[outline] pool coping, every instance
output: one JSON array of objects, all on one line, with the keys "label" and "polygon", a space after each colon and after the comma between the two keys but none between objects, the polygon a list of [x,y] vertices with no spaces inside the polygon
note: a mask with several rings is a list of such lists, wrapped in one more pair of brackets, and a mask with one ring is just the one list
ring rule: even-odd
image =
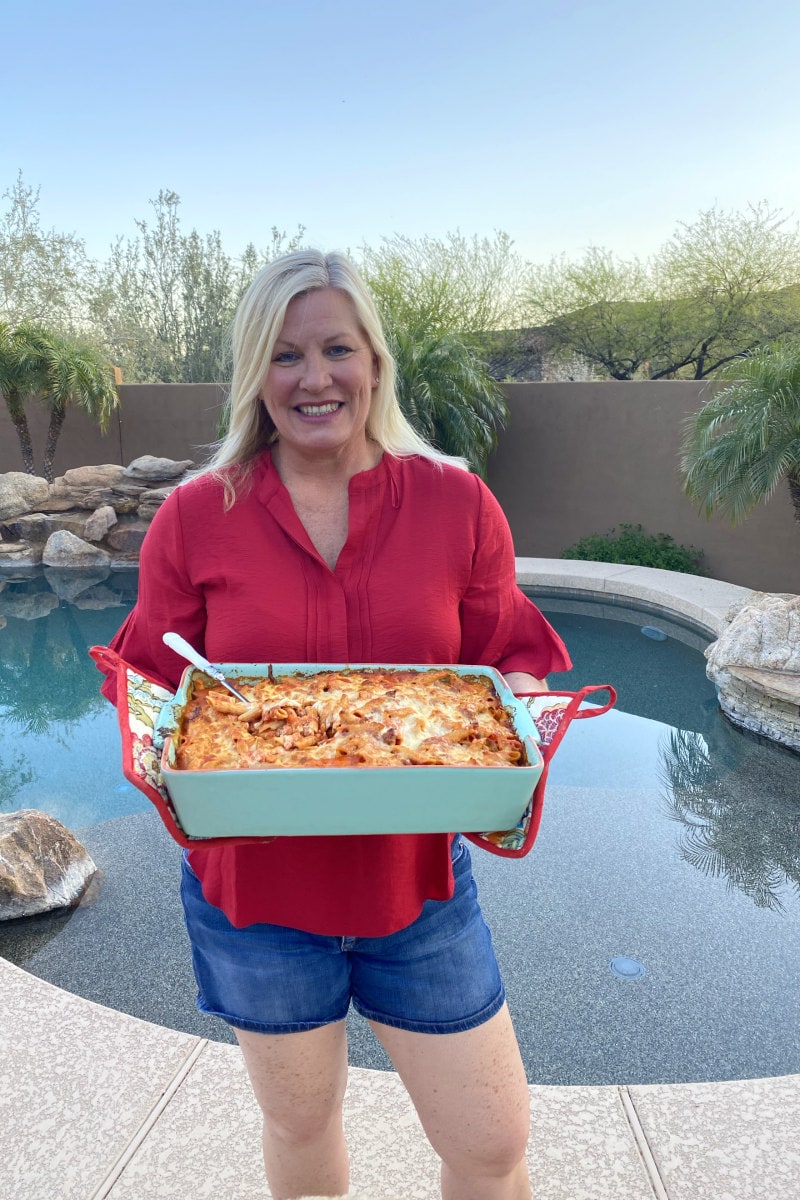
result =
[{"label": "pool coping", "polygon": [[590,599],[608,604],[629,604],[666,617],[677,617],[704,631],[712,638],[718,637],[727,623],[728,614],[741,606],[747,597],[754,594],[753,589],[710,578],[645,567],[560,559],[517,558],[517,582],[537,595]]},{"label": "pool coping", "polygon": [[[135,1200],[168,1197],[172,1200],[249,1200],[267,1196],[260,1159],[259,1115],[236,1048],[144,1022],[65,992],[0,958],[0,1194],[24,1200]],[[800,1161],[796,1132],[800,1124],[800,1075],[736,1081],[590,1087],[530,1086],[533,1128],[527,1159],[535,1200],[748,1200],[766,1194],[773,1200],[794,1200]],[[422,1200],[438,1196],[438,1165],[396,1074],[350,1067],[345,1116],[353,1163],[351,1187],[361,1195]],[[713,637],[724,627],[727,613],[746,599],[751,590],[719,581],[645,568],[559,560],[517,559],[518,582],[535,595],[590,599],[612,605],[631,604],[684,620]]]}]

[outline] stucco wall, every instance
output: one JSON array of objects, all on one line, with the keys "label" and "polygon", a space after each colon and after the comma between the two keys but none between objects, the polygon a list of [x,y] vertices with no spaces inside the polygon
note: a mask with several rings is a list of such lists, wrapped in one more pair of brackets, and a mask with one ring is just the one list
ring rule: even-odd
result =
[{"label": "stucco wall", "polygon": [[705,550],[705,564],[714,577],[761,590],[800,593],[800,524],[795,519],[786,486],[739,527],[717,516],[707,520],[683,494],[679,474],[679,457],[685,419],[700,407],[707,384],[671,380],[666,382],[536,383],[505,385],[511,418],[489,467],[489,482],[509,518],[518,556],[555,557],[585,534],[606,532],[622,523],[641,524],[648,533],[668,533],[678,542]]},{"label": "stucco wall", "polygon": [[[556,557],[579,537],[595,532],[604,533],[623,522],[641,523],[648,533],[668,533],[677,541],[704,549],[708,568],[716,578],[762,590],[800,593],[800,533],[785,486],[740,527],[698,514],[681,491],[678,465],[684,420],[701,405],[704,384],[676,382],[533,383],[505,385],[511,421],[489,466],[489,483],[508,515],[519,556]],[[145,453],[201,462],[207,445],[214,440],[223,391],[215,385],[122,385],[120,410],[104,437],[80,411],[68,412],[55,459],[56,476],[71,467],[103,463],[127,463]],[[4,406],[0,406],[0,472],[22,469],[16,435]],[[38,467],[46,431],[45,413],[32,406],[31,425]]]},{"label": "stucco wall", "polygon": [[[199,463],[206,457],[205,447],[217,437],[217,422],[224,398],[222,389],[217,385],[177,384],[121,385],[120,406],[113,415],[106,434],[102,435],[96,425],[77,408],[68,411],[57,446],[54,468],[56,477],[72,467],[110,463],[125,465],[146,453],[181,460],[189,458]],[[0,472],[22,470],[22,465],[16,433],[4,405],[0,405]],[[34,449],[36,470],[40,470],[47,429],[47,416],[43,406],[28,404],[27,409]]]}]

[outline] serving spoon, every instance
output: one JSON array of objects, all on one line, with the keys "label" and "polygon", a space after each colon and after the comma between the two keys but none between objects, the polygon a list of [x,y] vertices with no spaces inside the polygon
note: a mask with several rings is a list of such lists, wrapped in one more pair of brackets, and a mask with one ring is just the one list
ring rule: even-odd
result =
[{"label": "serving spoon", "polygon": [[221,670],[212,664],[196,650],[182,637],[174,632],[166,632],[163,636],[163,642],[174,651],[198,668],[208,674],[221,684],[238,699],[249,706],[251,702],[228,681]]}]

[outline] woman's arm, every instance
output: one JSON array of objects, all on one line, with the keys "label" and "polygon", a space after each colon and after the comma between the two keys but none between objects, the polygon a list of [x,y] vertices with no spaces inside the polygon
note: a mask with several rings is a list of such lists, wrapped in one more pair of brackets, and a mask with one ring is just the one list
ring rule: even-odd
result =
[{"label": "woman's arm", "polygon": [[510,689],[516,694],[532,692],[545,692],[549,691],[549,686],[546,679],[538,679],[531,675],[523,672],[511,671],[503,676]]}]

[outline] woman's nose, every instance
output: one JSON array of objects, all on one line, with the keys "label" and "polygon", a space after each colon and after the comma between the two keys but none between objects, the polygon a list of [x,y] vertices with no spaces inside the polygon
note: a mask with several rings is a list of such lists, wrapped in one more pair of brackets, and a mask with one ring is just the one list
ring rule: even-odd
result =
[{"label": "woman's nose", "polygon": [[307,354],[304,360],[304,369],[301,383],[301,387],[310,392],[319,392],[329,385],[331,377],[327,362],[322,355]]}]

